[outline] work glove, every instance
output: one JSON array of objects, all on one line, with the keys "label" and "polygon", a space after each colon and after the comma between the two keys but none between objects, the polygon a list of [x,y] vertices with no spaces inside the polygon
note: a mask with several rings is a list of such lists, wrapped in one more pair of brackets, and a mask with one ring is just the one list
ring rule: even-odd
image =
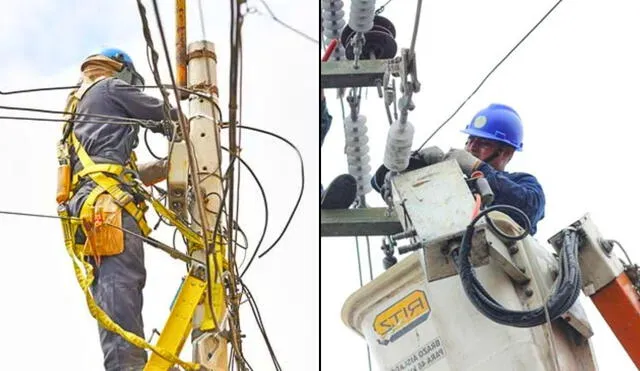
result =
[{"label": "work glove", "polygon": [[[408,171],[417,169],[434,164],[443,160],[444,156],[444,152],[437,146],[432,146],[423,149],[417,152],[413,152],[410,157],[408,168],[404,171]],[[372,188],[379,192],[386,201],[386,197],[382,189],[385,182],[385,178],[389,170],[383,165],[381,165],[376,172],[371,181]]]},{"label": "work glove", "polygon": [[439,162],[443,160],[445,155],[443,151],[439,147],[435,146],[431,146],[418,151],[418,156],[425,162],[426,166],[432,165]]},{"label": "work glove", "polygon": [[451,149],[444,157],[445,160],[455,159],[458,163],[462,171],[465,175],[470,176],[483,162],[474,156],[470,153],[464,150],[458,149]]}]

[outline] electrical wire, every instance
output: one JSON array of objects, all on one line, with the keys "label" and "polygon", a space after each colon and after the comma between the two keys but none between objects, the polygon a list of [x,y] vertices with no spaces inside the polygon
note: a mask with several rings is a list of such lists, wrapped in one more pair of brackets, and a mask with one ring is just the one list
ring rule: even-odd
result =
[{"label": "electrical wire", "polygon": [[616,240],[608,240],[609,242],[614,244],[618,246],[623,252],[629,264],[629,265],[633,265],[633,264],[627,252],[620,243]]},{"label": "electrical wire", "polygon": [[[108,124],[131,125],[140,125],[144,127],[154,123],[156,124],[162,121],[146,120],[142,120],[131,118],[118,116],[95,114],[76,114],[76,117],[98,118],[101,118],[122,121],[120,122],[96,122],[99,123]],[[0,109],[44,113],[60,115],[69,115],[74,114],[71,112],[53,110],[41,109],[28,107],[8,106],[0,105]],[[74,121],[79,121],[75,117]],[[67,120],[59,119],[62,121],[66,121]]]},{"label": "electrical wire", "polygon": [[[360,250],[359,241],[358,236],[354,236],[355,240],[358,264],[359,282],[361,288],[364,285],[363,280],[363,275],[361,263]],[[367,353],[368,367],[369,371],[372,369],[371,358],[370,348],[368,344],[366,344]],[[371,271],[371,263],[370,256],[369,257],[369,261],[370,273]],[[370,254],[370,250],[369,253]]]},{"label": "electrical wire", "polygon": [[[21,116],[0,116],[0,120],[10,120],[23,121],[46,122],[54,122],[63,123],[68,121],[61,118],[57,119],[41,118],[37,117]],[[102,121],[83,120],[75,119],[74,122],[78,122],[83,123],[104,125],[108,124],[119,125],[137,125],[134,123],[106,122]]]},{"label": "electrical wire", "polygon": [[[79,88],[81,85],[75,85],[71,86],[64,86],[46,87],[9,91],[0,91],[0,95],[7,95],[37,92],[59,90],[66,90]],[[207,100],[214,108],[218,113],[221,118],[222,116],[222,112],[219,106],[209,95],[193,89],[178,87],[176,88],[180,91],[189,92],[190,94],[198,96],[199,98]],[[123,117],[103,115],[82,114],[82,116],[93,117],[116,118],[138,122],[143,121],[135,119]],[[160,86],[156,85],[150,85],[140,86],[140,88],[148,89],[149,88],[162,89],[172,86],[168,84],[161,84]],[[37,111],[48,111],[45,113],[66,114],[70,114],[72,112],[39,110]],[[0,106],[0,109],[13,109],[7,106]],[[36,110],[27,108],[23,109],[16,107],[17,109],[26,110]],[[150,65],[150,67],[153,73],[153,70]]]},{"label": "electrical wire", "polygon": [[454,117],[462,108],[477,92],[497,69],[531,34],[556,8],[563,0],[558,0],[546,13],[525,35],[490,71],[482,80],[472,92],[458,107],[443,123],[439,125],[425,141],[421,145],[415,152],[420,151],[432,137]]},{"label": "electrical wire", "polygon": [[[268,226],[269,213],[268,200],[266,194],[262,185],[259,179],[255,173],[252,169],[242,158],[238,156],[233,157],[238,159],[242,165],[244,165],[251,175],[255,181],[259,188],[262,197],[265,214],[265,220],[262,233],[259,240],[254,252],[251,256],[247,265],[239,276],[243,277],[246,272],[253,261],[261,245],[264,240]],[[220,146],[222,149],[228,152],[228,148]]]},{"label": "electrical wire", "polygon": [[[165,252],[176,259],[184,260],[188,260],[203,264],[200,260],[193,258],[159,241],[129,230],[106,222],[105,225],[118,229],[128,234],[138,237],[149,245]],[[15,211],[0,210],[0,214],[18,216],[34,217],[50,219],[67,220],[81,220],[80,218],[71,216],[67,217],[63,217],[55,215],[51,215],[36,213],[17,212]],[[170,250],[176,250],[175,252]]]},{"label": "electrical wire", "polygon": [[281,136],[271,132],[264,130],[244,125],[238,125],[237,127],[241,129],[245,129],[258,132],[272,136],[279,139],[287,144],[294,149],[298,157],[300,163],[301,175],[301,185],[299,194],[296,202],[292,211],[289,216],[285,225],[281,232],[274,242],[262,253],[257,257],[261,258],[274,248],[283,236],[291,222],[300,203],[304,190],[304,184],[305,180],[304,171],[304,165],[302,157],[297,147],[288,140]]},{"label": "electrical wire", "polygon": [[75,217],[63,217],[51,215],[42,214],[34,213],[19,212],[15,211],[0,210],[0,214],[19,216],[37,217],[42,218],[56,219],[69,220],[79,220],[79,218]]},{"label": "electrical wire", "polygon": [[[256,252],[262,243],[266,233],[266,225],[268,218],[268,205],[266,204],[267,200],[265,193],[261,184],[257,185],[261,188],[262,197],[265,204],[266,215],[264,228],[257,246],[256,247]],[[241,247],[246,250],[248,249],[248,240],[246,235],[236,222],[234,224],[233,229],[242,235],[245,242],[245,246],[238,243],[236,239],[234,239],[233,244]],[[200,227],[197,217],[190,212],[189,212],[192,222]],[[227,215],[223,206],[221,210],[221,215]],[[251,172],[255,179],[259,184],[259,181],[252,170]],[[207,208],[208,212],[214,213],[216,212]],[[244,262],[245,257],[243,257],[243,260],[240,265],[241,266]],[[205,197],[209,197],[206,194]],[[246,256],[246,251],[244,255]],[[227,149],[223,147],[223,149]],[[247,166],[245,162],[245,166]]]},{"label": "electrical wire", "polygon": [[415,16],[413,33],[412,36],[409,55],[412,56],[414,55],[415,46],[417,38],[417,33],[418,35],[420,16],[421,14],[422,0],[417,0],[417,8]]},{"label": "electrical wire", "polygon": [[[230,41],[229,89],[229,109],[228,130],[229,152],[230,163],[229,166],[229,175],[227,179],[229,194],[227,201],[228,224],[233,226],[235,211],[234,200],[234,181],[235,159],[239,153],[239,147],[237,147],[237,136],[236,132],[237,120],[237,110],[238,96],[241,91],[241,86],[239,86],[239,57],[241,45],[240,43],[243,17],[240,11],[240,2],[235,0],[230,0],[230,22],[231,26],[229,35]],[[234,248],[232,244],[233,236],[233,230],[229,228],[228,233],[229,246],[228,257],[229,266],[234,270],[229,276],[229,301],[233,310],[239,314],[239,301],[237,287],[238,280]],[[238,356],[236,360],[242,370],[245,365],[240,363],[241,360],[248,365],[242,350],[242,344],[240,336],[240,325],[238,316],[229,321],[231,329],[231,341],[236,348],[236,352]]]},{"label": "electrical wire", "polygon": [[[154,44],[152,38],[146,15],[146,9],[141,0],[137,0],[138,11],[141,18],[143,35],[145,39],[146,46],[147,58],[155,82],[161,93],[163,104],[163,110],[165,119],[169,120],[171,119],[170,110],[171,105],[170,105],[167,91],[162,83],[158,68],[158,61],[159,57],[154,48]],[[180,105],[178,100],[177,108],[181,115]],[[172,77],[172,71],[169,64],[169,73]],[[177,100],[179,96],[175,90],[174,93]]]},{"label": "electrical wire", "polygon": [[244,283],[241,278],[237,278],[241,286],[243,291],[246,295],[255,319],[261,334],[262,334],[264,340],[275,367],[278,371],[282,370],[274,350],[269,339],[265,328],[264,323],[259,310],[258,305],[256,301],[248,287]]},{"label": "electrical wire", "polygon": [[[242,114],[243,102],[243,60],[242,33],[238,31],[237,39],[238,47],[238,94],[238,122],[243,122]],[[240,221],[240,189],[242,168],[238,165],[236,187],[236,199],[235,203],[236,207],[236,212],[235,217],[236,221]],[[237,134],[237,146],[241,151],[242,145],[242,129]],[[239,275],[239,267],[236,262],[234,265],[236,271],[235,274]],[[237,241],[237,237],[237,230],[231,241]],[[246,250],[241,265],[242,266],[246,257]],[[266,225],[267,221],[265,219],[265,228],[263,232],[266,235]],[[242,21],[244,18],[244,14],[239,17]],[[233,254],[235,262],[235,250]],[[256,246],[256,251],[259,249]],[[261,244],[262,240],[258,242]]]},{"label": "electrical wire", "polygon": [[25,89],[9,91],[1,91],[0,89],[0,95],[9,95],[25,93],[40,92],[48,91],[65,90],[77,89],[82,85],[72,85],[70,86],[59,86],[49,87],[37,88]]},{"label": "electrical wire", "polygon": [[151,156],[158,160],[162,160],[167,158],[165,157],[161,157],[156,155],[151,148],[148,141],[148,133],[149,129],[147,128],[145,128],[143,136],[144,142],[147,149]]},{"label": "electrical wire", "polygon": [[[270,17],[275,21],[291,31],[303,37],[308,40],[317,44],[319,44],[319,41],[299,30],[289,25],[281,20],[274,14],[265,0],[260,0],[260,1],[265,7],[268,12]],[[257,11],[258,14],[262,15],[263,13]]]},{"label": "electrical wire", "polygon": [[385,9],[386,6],[394,0],[388,0],[385,4],[381,5],[378,9],[375,10],[374,14],[377,15],[381,14]]}]

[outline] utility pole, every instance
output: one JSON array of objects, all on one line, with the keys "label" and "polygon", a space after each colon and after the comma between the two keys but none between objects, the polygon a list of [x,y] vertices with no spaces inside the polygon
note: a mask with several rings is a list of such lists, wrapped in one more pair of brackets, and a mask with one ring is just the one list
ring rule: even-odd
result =
[{"label": "utility pole", "polygon": [[228,270],[222,233],[222,223],[220,210],[223,202],[221,168],[220,129],[219,125],[221,118],[218,110],[213,107],[218,104],[215,48],[213,43],[208,41],[197,41],[189,44],[187,49],[188,73],[188,88],[210,97],[211,101],[193,94],[189,99],[189,113],[190,129],[189,136],[197,166],[196,185],[192,185],[193,198],[202,197],[204,206],[203,216],[194,201],[189,205],[193,228],[197,232],[212,236],[208,240],[214,251],[213,256],[202,249],[194,250],[194,257],[202,261],[209,260],[209,279],[211,284],[207,289],[203,302],[198,305],[193,321],[192,341],[195,361],[213,370],[227,370],[227,342],[222,335],[226,315],[225,292],[222,272]]},{"label": "utility pole", "polygon": [[[177,84],[179,88],[188,88],[192,93],[178,94],[180,100],[188,99],[187,125],[181,124],[181,128],[188,128],[188,134],[182,129],[184,139],[171,143],[167,181],[169,208],[184,220],[189,220],[191,229],[202,236],[201,246],[191,241],[187,245],[188,254],[197,261],[206,263],[189,263],[188,272],[171,309],[171,313],[159,338],[158,345],[178,355],[190,331],[192,346],[192,360],[207,370],[224,371],[228,369],[228,321],[226,290],[229,267],[226,256],[225,237],[222,233],[226,221],[220,217],[225,197],[222,184],[220,133],[221,114],[218,103],[217,72],[217,60],[214,44],[206,39],[186,44],[186,13],[184,0],[176,0],[176,56]],[[153,353],[145,370],[167,370],[172,364]]]}]

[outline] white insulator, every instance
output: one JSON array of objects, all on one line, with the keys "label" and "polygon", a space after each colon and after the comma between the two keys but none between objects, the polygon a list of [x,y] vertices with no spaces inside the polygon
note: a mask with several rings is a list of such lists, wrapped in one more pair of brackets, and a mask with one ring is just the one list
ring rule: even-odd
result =
[{"label": "white insulator", "polygon": [[[322,10],[322,18],[323,34],[326,45],[333,39],[340,40],[342,31],[346,23],[344,19],[345,12],[343,9],[344,4],[342,0],[322,0],[321,6]],[[342,60],[345,56],[345,50],[343,45],[339,44],[337,48],[335,48],[331,56],[331,60]]]},{"label": "white insulator", "polygon": [[414,133],[414,126],[409,122],[402,124],[397,120],[391,125],[388,133],[384,157],[384,164],[389,170],[399,172],[404,170],[408,167]]},{"label": "white insulator", "polygon": [[351,156],[351,158],[362,157],[368,154],[369,149],[369,145],[364,145],[357,143],[355,143],[351,142],[353,143],[348,143],[345,152],[348,158],[347,160],[349,161]]},{"label": "white insulator", "polygon": [[343,9],[338,11],[323,11],[323,35],[328,38],[333,39],[339,39],[342,30],[346,23],[344,18],[345,13]]},{"label": "white insulator", "polygon": [[347,158],[349,173],[357,180],[357,196],[365,196],[371,189],[370,181],[371,177],[370,173],[371,171],[368,142],[366,122],[366,117],[360,114],[354,122],[351,116],[346,117],[344,122],[345,136],[345,151]]},{"label": "white insulator", "polygon": [[375,14],[375,0],[352,0],[350,10],[349,27],[356,32],[369,32],[373,27],[373,22]]},{"label": "white insulator", "polygon": [[329,41],[332,39],[336,39],[340,40],[341,33],[346,23],[344,19],[345,11],[342,9],[344,5],[343,1],[339,0],[322,0],[322,17],[323,35],[325,36],[325,40]]}]

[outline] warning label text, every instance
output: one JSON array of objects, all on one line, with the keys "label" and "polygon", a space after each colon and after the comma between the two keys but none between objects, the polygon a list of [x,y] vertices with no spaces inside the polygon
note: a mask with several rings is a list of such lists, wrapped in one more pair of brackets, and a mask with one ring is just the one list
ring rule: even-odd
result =
[{"label": "warning label text", "polygon": [[444,348],[439,338],[435,338],[435,339],[424,345],[403,360],[392,367],[388,371],[419,371],[427,369],[438,361],[446,356]]}]

